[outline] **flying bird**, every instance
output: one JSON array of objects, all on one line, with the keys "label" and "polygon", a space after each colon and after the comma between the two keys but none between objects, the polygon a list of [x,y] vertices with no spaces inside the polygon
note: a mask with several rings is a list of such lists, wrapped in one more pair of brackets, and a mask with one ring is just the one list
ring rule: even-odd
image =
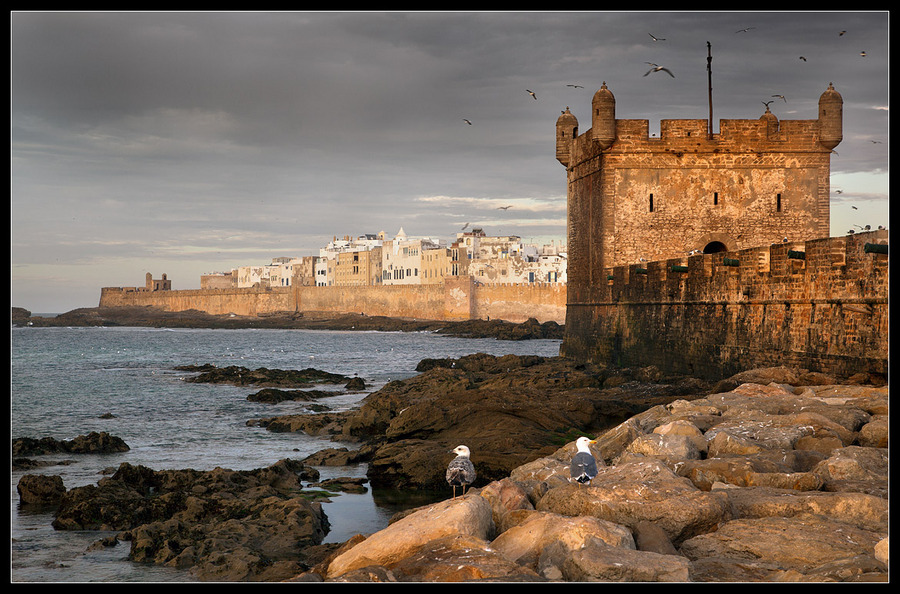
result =
[{"label": "flying bird", "polygon": [[476,473],[474,466],[469,458],[470,454],[469,448],[463,445],[459,445],[452,452],[458,455],[449,464],[446,471],[446,480],[453,489],[453,498],[455,498],[456,487],[461,485],[463,492],[465,496],[465,487],[475,481]]},{"label": "flying bird", "polygon": [[537,100],[536,94],[532,91],[527,89],[526,90],[533,98],[533,99]]},{"label": "flying bird", "polygon": [[461,231],[466,229],[469,225],[468,221],[467,223],[465,223],[463,227],[460,229]]},{"label": "flying bird", "polygon": [[576,88],[584,88],[583,86],[575,84],[568,84],[565,86]]},{"label": "flying bird", "polygon": [[882,143],[881,141],[871,140],[869,141],[874,144],[878,144]]},{"label": "flying bird", "polygon": [[654,42],[659,41],[664,41],[667,39],[663,38],[658,38],[652,34],[650,34],[648,33],[653,40]]},{"label": "flying bird", "polygon": [[498,209],[505,210],[507,210],[513,206],[511,205],[506,205],[508,206],[504,206],[498,207]]},{"label": "flying bird", "polygon": [[859,209],[855,206],[851,206],[851,209],[856,210],[857,210]]},{"label": "flying bird", "polygon": [[860,54],[861,57],[866,57],[867,55],[866,51],[861,51]]},{"label": "flying bird", "polygon": [[651,69],[646,72],[643,76],[645,77],[654,72],[664,71],[674,78],[674,74],[670,73],[672,72],[666,68],[653,63],[645,62],[645,63],[650,65]]},{"label": "flying bird", "polygon": [[846,30],[842,30],[841,32],[840,30],[839,36],[843,36],[846,32]]},{"label": "flying bird", "polygon": [[470,120],[463,118],[463,121],[469,125],[472,125],[472,122]]},{"label": "flying bird", "polygon": [[746,32],[750,30],[757,28],[755,27],[750,27],[742,29],[741,29],[735,32],[736,33]]},{"label": "flying bird", "polygon": [[782,98],[784,102],[786,102],[786,98],[782,95],[779,95],[775,94],[777,95],[772,95],[772,97],[777,98]]},{"label": "flying bird", "polygon": [[807,58],[803,56],[799,56],[799,59],[805,62],[807,61]]},{"label": "flying bird", "polygon": [[596,442],[583,436],[577,439],[576,443],[577,451],[571,460],[570,469],[570,477],[580,484],[590,483],[598,473],[596,460],[590,450],[589,445]]},{"label": "flying bird", "polygon": [[843,192],[843,190],[841,189],[837,189],[834,191],[838,194],[842,194]]},{"label": "flying bird", "polygon": [[771,101],[762,101],[763,104],[768,108],[769,106],[773,101],[769,100]]}]

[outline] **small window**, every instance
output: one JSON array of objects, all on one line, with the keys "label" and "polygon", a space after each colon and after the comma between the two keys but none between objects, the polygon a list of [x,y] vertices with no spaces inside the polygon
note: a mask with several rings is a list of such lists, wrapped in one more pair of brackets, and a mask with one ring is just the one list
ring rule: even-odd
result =
[{"label": "small window", "polygon": [[649,212],[653,212],[654,210],[654,199],[653,194],[650,194],[649,199]]},{"label": "small window", "polygon": [[718,205],[718,192],[715,192],[713,198],[713,203],[714,205]]},{"label": "small window", "polygon": [[776,196],[776,212],[782,212],[782,196],[779,192]]}]

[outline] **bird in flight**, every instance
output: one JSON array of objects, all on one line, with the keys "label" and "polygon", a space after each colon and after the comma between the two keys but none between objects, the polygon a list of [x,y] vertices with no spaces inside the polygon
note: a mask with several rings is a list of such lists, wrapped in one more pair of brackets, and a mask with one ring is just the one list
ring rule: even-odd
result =
[{"label": "bird in flight", "polygon": [[674,74],[670,73],[672,72],[666,68],[653,63],[644,62],[652,67],[642,76],[647,76],[651,73],[656,72],[663,71],[667,73],[674,78]]},{"label": "bird in flight", "polygon": [[512,205],[509,205],[505,206],[501,206],[496,209],[507,210],[512,207]]},{"label": "bird in flight", "polygon": [[762,102],[767,108],[768,110],[769,105],[774,101],[762,101]]},{"label": "bird in flight", "polygon": [[467,223],[465,223],[463,227],[460,229],[461,231],[466,229],[469,225],[468,221]]},{"label": "bird in flight", "polygon": [[867,55],[866,51],[861,51],[860,54],[861,57],[866,57]]},{"label": "bird in flight", "polygon": [[839,36],[843,36],[846,32],[846,30],[842,30],[841,32],[840,30]]},{"label": "bird in flight", "polygon": [[757,28],[755,27],[750,27],[742,29],[741,29],[735,32],[736,33],[746,32],[750,30]]},{"label": "bird in flight", "polygon": [[464,118],[463,121],[469,125],[472,125],[472,122],[469,120]]},{"label": "bird in flight", "polygon": [[777,95],[772,95],[772,97],[778,98],[782,98],[786,103],[786,99],[783,95],[779,95],[775,94]]},{"label": "bird in flight", "polygon": [[527,89],[526,90],[533,98],[533,99],[537,100],[536,94],[532,91]]},{"label": "bird in flight", "polygon": [[659,38],[653,35],[648,33],[653,40],[654,42],[659,41],[664,41],[667,39],[663,38]]},{"label": "bird in flight", "polygon": [[807,58],[803,56],[799,56],[799,59],[805,62],[807,61]]},{"label": "bird in flight", "polygon": [[576,88],[584,88],[583,86],[575,84],[568,84],[565,86]]},{"label": "bird in flight", "polygon": [[876,144],[880,144],[881,142],[882,141],[870,140],[871,143]]},{"label": "bird in flight", "polygon": [[851,209],[857,210],[859,209],[855,206],[851,206]]}]

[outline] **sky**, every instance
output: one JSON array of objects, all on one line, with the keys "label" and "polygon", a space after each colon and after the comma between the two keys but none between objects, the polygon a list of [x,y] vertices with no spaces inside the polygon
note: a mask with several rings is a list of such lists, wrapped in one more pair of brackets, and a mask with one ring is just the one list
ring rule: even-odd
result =
[{"label": "sky", "polygon": [[[464,225],[483,228],[488,235],[518,235],[528,244],[565,243],[567,174],[555,158],[555,119],[569,106],[583,132],[590,128],[591,97],[604,81],[616,97],[616,118],[649,119],[651,133],[658,132],[660,119],[708,118],[707,42],[711,43],[714,128],[720,119],[756,119],[765,112],[764,100],[779,119],[817,119],[819,97],[832,82],[843,98],[843,139],[831,161],[831,235],[866,225],[888,225],[889,12],[15,12],[11,12],[11,305],[46,314],[98,306],[101,286],[143,286],[146,273],[168,276],[174,289],[199,289],[201,274],[270,263],[273,258],[316,255],[333,238],[383,232],[451,241]],[[650,62],[670,69],[646,75]]]}]

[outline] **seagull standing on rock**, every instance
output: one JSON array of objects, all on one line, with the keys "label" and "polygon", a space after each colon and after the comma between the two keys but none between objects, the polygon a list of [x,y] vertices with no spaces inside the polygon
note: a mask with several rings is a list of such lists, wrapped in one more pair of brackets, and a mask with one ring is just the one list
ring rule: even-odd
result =
[{"label": "seagull standing on rock", "polygon": [[580,484],[590,483],[597,474],[598,470],[596,461],[588,446],[596,441],[583,436],[577,439],[576,443],[577,451],[572,459],[570,469],[570,477]]},{"label": "seagull standing on rock", "polygon": [[453,489],[453,499],[456,497],[455,491],[457,486],[461,486],[463,491],[461,495],[465,495],[466,486],[472,483],[476,478],[476,472],[470,458],[470,451],[468,447],[464,445],[459,445],[451,452],[458,455],[449,464],[446,471],[446,480]]}]

